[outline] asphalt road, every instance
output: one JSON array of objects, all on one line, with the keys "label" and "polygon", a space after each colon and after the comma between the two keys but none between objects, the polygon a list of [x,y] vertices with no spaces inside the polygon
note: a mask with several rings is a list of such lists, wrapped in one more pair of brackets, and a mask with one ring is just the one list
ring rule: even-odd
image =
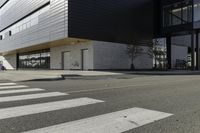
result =
[{"label": "asphalt road", "polygon": [[[162,112],[171,114],[173,115],[159,120],[154,120],[152,122],[130,129],[124,131],[128,133],[200,133],[200,76],[196,75],[192,76],[144,76],[124,75],[122,76],[86,77],[88,78],[80,77],[70,77],[65,80],[35,81],[19,82],[15,85],[23,85],[28,86],[23,88],[3,88],[11,85],[1,85],[3,86],[0,92],[0,133],[14,133],[28,131],[32,130],[37,133],[36,129],[53,126],[64,123],[69,123],[73,121],[84,120],[87,118],[94,118],[94,117],[137,107],[138,108]],[[62,108],[55,110],[34,113],[35,108],[23,108],[26,106],[36,104],[41,104],[40,110],[47,105],[42,106],[45,103],[75,99],[79,99],[80,98],[88,98],[94,100],[99,100],[92,104],[86,104],[83,106],[79,106],[64,108]],[[36,88],[45,89],[45,92],[61,92],[69,95],[64,95],[52,97],[37,98],[33,99],[16,100],[10,101],[14,96],[34,94],[38,94],[40,92],[25,92],[19,93],[1,94],[1,91],[5,91],[25,89],[26,88]],[[2,102],[1,97],[8,97],[8,101]],[[112,131],[104,130],[105,133],[118,133]],[[12,83],[11,81],[0,81],[0,83]],[[24,112],[28,113],[28,110],[33,112],[29,114],[23,115]],[[21,107],[19,112],[16,111],[17,107]],[[3,109],[8,109],[11,113],[7,112]],[[101,126],[101,123],[97,123],[98,126]],[[85,101],[83,99],[80,104]],[[51,110],[51,107],[47,108]],[[16,115],[21,113],[21,115]],[[68,133],[68,131],[64,132]]]}]

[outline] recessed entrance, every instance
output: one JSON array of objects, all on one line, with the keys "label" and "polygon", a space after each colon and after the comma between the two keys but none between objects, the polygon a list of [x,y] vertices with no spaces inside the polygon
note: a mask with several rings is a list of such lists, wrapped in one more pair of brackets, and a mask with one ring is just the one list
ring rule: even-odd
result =
[{"label": "recessed entrance", "polygon": [[88,49],[83,49],[82,52],[82,70],[89,70],[89,53]]},{"label": "recessed entrance", "polygon": [[66,70],[70,70],[71,68],[71,58],[70,60],[71,56],[70,58],[70,53],[68,50],[67,52],[63,52],[63,69]]}]

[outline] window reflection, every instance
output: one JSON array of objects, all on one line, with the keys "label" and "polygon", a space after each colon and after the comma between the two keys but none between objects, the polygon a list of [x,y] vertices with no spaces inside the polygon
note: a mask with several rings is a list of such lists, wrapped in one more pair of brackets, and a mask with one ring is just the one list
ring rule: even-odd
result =
[{"label": "window reflection", "polygon": [[194,21],[200,21],[200,3],[196,4],[194,4]]},{"label": "window reflection", "polygon": [[184,2],[177,3],[170,5],[164,6],[163,9],[163,27],[175,26],[176,25],[186,24],[192,22],[192,6],[191,2],[186,2],[186,1]]},{"label": "window reflection", "polygon": [[44,50],[31,52],[27,53],[19,54],[18,61],[18,67],[22,69],[28,68],[32,69],[36,68],[34,69],[50,69],[50,50],[48,49],[46,49]]}]

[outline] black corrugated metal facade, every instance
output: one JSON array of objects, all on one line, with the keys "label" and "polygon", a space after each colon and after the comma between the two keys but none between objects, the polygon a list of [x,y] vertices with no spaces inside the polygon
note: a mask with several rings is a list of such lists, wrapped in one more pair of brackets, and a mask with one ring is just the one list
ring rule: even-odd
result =
[{"label": "black corrugated metal facade", "polygon": [[90,39],[94,40],[107,41],[125,43],[132,43],[136,41],[144,40],[153,38],[154,26],[154,0],[69,0],[69,26],[68,24],[69,32],[69,37],[73,37]]}]

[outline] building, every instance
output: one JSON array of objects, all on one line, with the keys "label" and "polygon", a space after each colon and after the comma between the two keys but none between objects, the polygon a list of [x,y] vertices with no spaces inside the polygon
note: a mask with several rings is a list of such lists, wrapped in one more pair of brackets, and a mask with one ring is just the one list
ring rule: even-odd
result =
[{"label": "building", "polygon": [[[143,53],[133,61],[137,69],[151,69],[153,65],[169,69],[200,69],[199,39],[200,19],[200,0],[139,0],[101,0],[97,1],[91,0],[37,0],[33,1],[29,0],[1,0],[0,5],[0,55],[1,53],[0,61],[9,69],[52,69],[83,70],[121,70],[130,69],[131,64],[131,60],[127,53],[127,44],[132,44],[140,46],[144,49]],[[146,42],[153,39],[156,42],[162,42],[157,44],[158,49],[162,49],[159,55],[151,57],[147,54],[148,48]]]},{"label": "building", "polygon": [[200,1],[198,0],[159,0],[155,3],[157,3],[157,9],[158,11],[156,15],[156,21],[157,25],[156,29],[157,29],[156,33],[157,37],[165,38],[166,40],[168,67],[170,69],[190,69],[195,70],[195,69],[199,70],[200,68],[200,63],[199,44],[199,40],[200,18]]},{"label": "building", "polygon": [[[130,59],[126,52],[127,44],[131,44],[152,38],[153,38],[153,10],[154,3],[150,0],[100,0],[98,1],[90,0],[13,0],[0,0],[0,53],[1,55],[0,60],[7,69],[44,69],[89,70],[109,70],[130,69]],[[147,69],[152,68],[152,59],[145,53],[136,59],[135,64],[138,69]],[[145,19],[148,19],[149,23],[145,24]],[[141,15],[137,15],[139,11]]]}]

